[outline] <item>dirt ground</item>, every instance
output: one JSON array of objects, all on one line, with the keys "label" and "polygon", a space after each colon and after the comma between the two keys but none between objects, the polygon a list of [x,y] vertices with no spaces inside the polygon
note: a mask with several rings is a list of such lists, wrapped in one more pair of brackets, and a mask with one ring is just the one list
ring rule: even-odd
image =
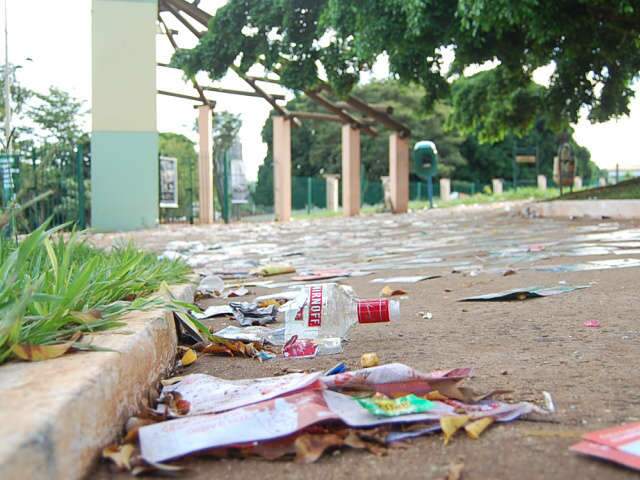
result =
[{"label": "dirt ground", "polygon": [[[302,465],[284,461],[191,459],[183,462],[190,470],[180,477],[191,479],[220,478],[301,479],[329,478],[374,479],[433,479],[445,477],[449,463],[464,463],[464,479],[633,479],[633,471],[568,452],[583,432],[640,420],[640,375],[638,371],[639,346],[640,268],[615,268],[570,272],[555,272],[535,270],[544,266],[640,257],[640,223],[604,221],[528,219],[514,206],[501,206],[418,212],[402,216],[378,215],[353,219],[326,219],[280,226],[272,224],[201,227],[166,227],[150,232],[127,235],[141,245],[161,252],[168,242],[182,239],[223,247],[197,255],[211,255],[196,268],[202,271],[221,269],[236,270],[254,260],[290,260],[300,271],[307,267],[340,267],[372,270],[373,274],[340,281],[353,287],[360,297],[376,297],[384,284],[370,283],[373,278],[404,275],[438,274],[443,277],[415,283],[389,284],[409,292],[401,301],[402,320],[392,324],[356,325],[342,354],[306,360],[277,359],[262,363],[252,359],[202,357],[183,373],[201,372],[228,378],[249,378],[275,375],[287,368],[323,370],[341,361],[356,369],[362,352],[377,352],[382,362],[401,362],[422,371],[472,366],[476,375],[466,383],[479,390],[510,389],[508,400],[542,403],[542,391],[550,391],[557,407],[556,423],[521,421],[495,425],[476,441],[459,434],[446,448],[440,435],[427,436],[403,443],[381,458],[359,451],[346,451],[322,457],[316,464]],[[534,285],[556,286],[561,282],[570,285],[590,285],[590,288],[550,297],[508,302],[458,302],[463,297]],[[111,473],[110,467],[102,463],[89,478],[126,478]],[[257,296],[286,289],[251,288]],[[100,236],[95,241],[105,245],[122,236]],[[214,320],[209,323],[217,328],[233,324],[233,320]],[[599,320],[602,328],[586,328],[584,321]],[[514,269],[517,273],[503,277],[504,269]],[[429,321],[417,312],[432,312]],[[288,276],[273,278],[280,283]]]}]

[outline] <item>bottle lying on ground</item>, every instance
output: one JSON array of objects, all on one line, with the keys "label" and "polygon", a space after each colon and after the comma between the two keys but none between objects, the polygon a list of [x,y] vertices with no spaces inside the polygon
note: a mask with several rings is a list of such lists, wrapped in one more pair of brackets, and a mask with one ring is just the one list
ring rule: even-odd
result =
[{"label": "bottle lying on ground", "polygon": [[301,290],[301,294],[294,300],[298,306],[287,311],[285,315],[285,337],[286,341],[296,335],[300,339],[311,339],[318,342],[320,349],[319,354],[338,353],[342,351],[341,340],[347,337],[348,332],[351,327],[359,323],[376,323],[394,321],[398,320],[400,316],[399,301],[381,298],[375,299],[358,299],[350,287],[331,283],[304,286]]}]

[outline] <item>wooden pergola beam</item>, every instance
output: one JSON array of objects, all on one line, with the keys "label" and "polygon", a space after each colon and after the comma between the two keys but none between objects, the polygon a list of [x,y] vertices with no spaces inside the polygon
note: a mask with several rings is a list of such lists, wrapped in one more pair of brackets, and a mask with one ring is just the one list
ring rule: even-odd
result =
[{"label": "wooden pergola beam", "polygon": [[354,128],[362,129],[367,134],[374,137],[378,135],[378,132],[373,128],[360,122],[359,120],[347,113],[335,105],[319,93],[309,91],[305,91],[305,94],[310,98],[334,114],[340,117],[344,123],[351,125]]},{"label": "wooden pergola beam", "polygon": [[205,97],[204,102],[202,100],[202,98],[191,95],[184,94],[162,90],[157,90],[157,94],[168,96],[185,99],[197,101],[205,104],[205,105],[209,105],[213,108],[216,103],[214,100],[210,100]]},{"label": "wooden pergola beam", "polygon": [[[248,91],[231,89],[220,87],[209,86],[201,85],[201,88],[206,91],[209,91],[226,94],[240,95],[254,97],[262,98],[262,95],[258,93]],[[285,95],[269,93],[270,96],[276,100],[284,100],[286,99]],[[157,62],[157,66],[169,68],[179,70],[178,68],[166,63]]]}]

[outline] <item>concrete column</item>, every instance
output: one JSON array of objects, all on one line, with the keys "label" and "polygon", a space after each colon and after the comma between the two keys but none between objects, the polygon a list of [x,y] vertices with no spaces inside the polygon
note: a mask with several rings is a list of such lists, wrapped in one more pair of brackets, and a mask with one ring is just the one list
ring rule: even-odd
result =
[{"label": "concrete column", "polygon": [[492,180],[492,186],[493,194],[495,195],[499,195],[503,193],[503,183],[502,179],[495,178],[493,179]]},{"label": "concrete column", "polygon": [[291,121],[285,117],[279,116],[273,116],[273,146],[274,168],[274,192],[275,220],[279,222],[285,222],[291,219],[291,195],[292,190],[291,181]]},{"label": "concrete column", "polygon": [[547,188],[547,180],[545,175],[538,175],[537,178],[537,185],[539,190],[545,191]]},{"label": "concrete column", "polygon": [[450,179],[448,178],[441,178],[440,181],[440,200],[442,201],[446,201],[450,200],[451,186]]},{"label": "concrete column", "polygon": [[198,162],[199,184],[199,216],[200,224],[213,224],[214,208],[213,201],[213,172],[211,152],[212,152],[212,110],[210,106],[206,105],[198,106],[199,153]]},{"label": "concrete column", "polygon": [[391,203],[393,213],[406,213],[408,210],[409,196],[409,142],[407,138],[402,138],[398,133],[394,133],[389,136],[389,163]]},{"label": "concrete column", "polygon": [[97,230],[128,230],[151,227],[157,224],[159,215],[159,181],[158,136],[156,122],[156,38],[157,0],[120,1],[108,0],[92,0],[92,78],[91,193],[92,227]]},{"label": "concrete column", "polygon": [[600,177],[598,183],[599,186],[602,187],[607,186],[607,179],[604,177]]},{"label": "concrete column", "polygon": [[326,208],[330,211],[335,212],[339,210],[339,180],[340,176],[336,174],[325,174],[326,186]]},{"label": "concrete column", "polygon": [[361,198],[360,197],[360,131],[347,124],[342,126],[342,197],[343,211],[345,216],[354,216],[359,214]]},{"label": "concrete column", "polygon": [[583,186],[582,177],[578,176],[575,176],[574,179],[573,188],[577,189],[581,189]]}]

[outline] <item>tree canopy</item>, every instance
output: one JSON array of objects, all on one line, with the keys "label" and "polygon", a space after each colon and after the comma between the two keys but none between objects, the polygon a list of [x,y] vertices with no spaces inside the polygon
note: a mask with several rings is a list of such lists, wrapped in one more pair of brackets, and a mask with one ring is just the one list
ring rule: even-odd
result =
[{"label": "tree canopy", "polygon": [[[577,120],[581,109],[586,108],[592,121],[603,121],[629,112],[629,101],[633,94],[631,86],[640,69],[640,0],[479,0],[435,1],[417,0],[231,0],[210,20],[209,29],[194,49],[178,51],[173,61],[190,75],[206,70],[214,79],[221,78],[234,62],[244,73],[256,62],[279,74],[283,84],[294,89],[313,88],[323,72],[336,92],[343,94],[353,89],[358,81],[360,71],[370,69],[382,53],[387,55],[391,74],[404,82],[420,84],[424,87],[426,106],[434,106],[437,100],[449,96],[452,84],[459,108],[469,104],[459,102],[469,96],[478,99],[487,98],[483,109],[470,109],[453,118],[463,129],[478,130],[481,139],[501,140],[515,126],[520,129],[533,127],[536,119],[546,115],[549,124],[558,129]],[[532,87],[533,72],[550,64],[555,67],[547,87]],[[458,87],[466,68],[486,64],[492,69]],[[444,60],[444,53],[450,49],[456,57],[450,66]]]},{"label": "tree canopy", "polygon": [[[536,128],[524,135],[508,134],[502,141],[481,143],[475,133],[463,133],[450,126],[452,109],[439,101],[429,113],[417,107],[423,93],[420,88],[411,88],[394,80],[372,82],[355,88],[354,93],[369,103],[394,107],[393,115],[409,127],[412,132],[412,141],[432,140],[438,148],[439,172],[440,176],[487,185],[495,177],[512,179],[513,169],[514,149],[538,150],[540,162],[540,173],[552,178],[553,157],[557,154],[558,135],[547,126],[543,119],[537,122]],[[292,133],[292,175],[302,177],[318,177],[326,173],[341,173],[341,138],[340,123],[304,120],[301,127],[294,129]],[[363,176],[371,181],[379,182],[381,176],[387,176],[389,170],[388,147],[388,132],[382,128],[378,137],[361,136],[361,157]],[[269,145],[264,163],[259,168],[254,196],[257,204],[270,205],[273,201],[272,122],[269,118],[263,127],[262,140]],[[598,168],[590,159],[589,151],[569,138],[577,157],[577,174],[583,177],[586,182],[592,181],[598,175]],[[285,105],[289,110],[319,111],[319,106],[303,95],[299,95]],[[517,177],[535,183],[535,167],[521,167]]]}]

